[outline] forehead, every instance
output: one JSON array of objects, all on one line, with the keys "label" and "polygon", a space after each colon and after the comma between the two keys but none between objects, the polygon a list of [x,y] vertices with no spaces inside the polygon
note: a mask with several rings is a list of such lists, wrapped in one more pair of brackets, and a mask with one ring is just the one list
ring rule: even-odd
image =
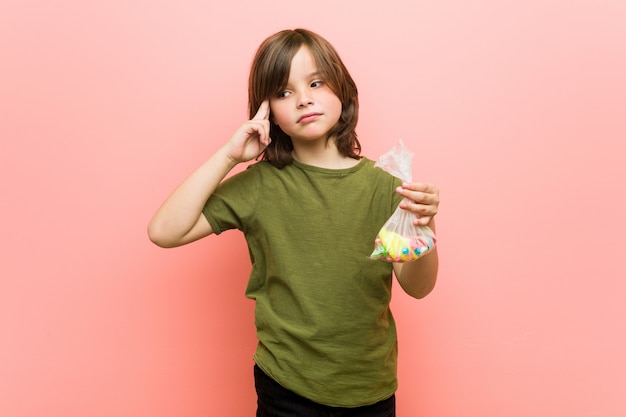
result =
[{"label": "forehead", "polygon": [[290,78],[297,76],[305,76],[313,74],[318,72],[317,65],[315,59],[313,55],[307,46],[301,46],[292,59],[290,69]]}]

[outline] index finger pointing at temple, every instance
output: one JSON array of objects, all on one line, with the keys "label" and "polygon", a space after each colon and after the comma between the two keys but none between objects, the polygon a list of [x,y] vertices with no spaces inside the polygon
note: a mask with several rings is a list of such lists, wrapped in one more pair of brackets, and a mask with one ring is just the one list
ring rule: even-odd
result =
[{"label": "index finger pointing at temple", "polygon": [[253,120],[265,120],[269,118],[270,110],[269,100],[265,99],[261,104],[257,112],[253,118]]}]

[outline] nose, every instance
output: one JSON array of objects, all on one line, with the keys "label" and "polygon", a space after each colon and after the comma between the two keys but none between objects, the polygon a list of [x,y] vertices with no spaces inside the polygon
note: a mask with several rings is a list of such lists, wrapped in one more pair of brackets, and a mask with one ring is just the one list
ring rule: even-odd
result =
[{"label": "nose", "polygon": [[303,91],[298,94],[298,98],[297,103],[298,108],[302,108],[307,106],[313,104],[313,99],[311,94],[307,91]]}]

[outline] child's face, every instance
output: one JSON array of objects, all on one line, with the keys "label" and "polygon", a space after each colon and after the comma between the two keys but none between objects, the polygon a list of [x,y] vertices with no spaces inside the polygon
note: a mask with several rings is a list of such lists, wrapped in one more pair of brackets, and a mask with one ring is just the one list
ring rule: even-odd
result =
[{"label": "child's face", "polygon": [[276,97],[269,98],[273,122],[279,126],[283,132],[290,136],[294,145],[301,141],[326,140],[328,132],[339,120],[342,109],[342,103],[318,72],[314,59],[307,47],[302,47],[292,59],[288,82],[286,88]]}]

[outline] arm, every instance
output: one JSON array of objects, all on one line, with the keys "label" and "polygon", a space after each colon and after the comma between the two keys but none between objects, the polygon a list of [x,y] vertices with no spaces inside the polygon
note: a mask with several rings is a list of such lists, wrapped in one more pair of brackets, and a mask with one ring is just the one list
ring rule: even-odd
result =
[{"label": "arm", "polygon": [[[402,263],[394,263],[393,268],[398,281],[405,292],[411,296],[419,299],[424,297],[432,291],[435,285],[438,271],[438,257],[436,246],[427,254],[412,262]],[[414,222],[415,226],[424,225],[428,226],[436,233],[434,217],[438,211],[439,197],[437,188],[433,184],[410,183],[404,183],[396,192],[413,201],[412,203],[402,202],[400,207],[413,212],[416,216]]]},{"label": "arm", "polygon": [[269,143],[269,103],[265,100],[253,119],[244,123],[234,134],[228,143],[221,148],[183,182],[178,186],[157,211],[148,225],[148,234],[151,241],[162,247],[176,247],[192,242],[213,233],[212,228],[203,214],[202,210],[206,202],[224,178],[238,163],[248,161],[259,155]]}]

